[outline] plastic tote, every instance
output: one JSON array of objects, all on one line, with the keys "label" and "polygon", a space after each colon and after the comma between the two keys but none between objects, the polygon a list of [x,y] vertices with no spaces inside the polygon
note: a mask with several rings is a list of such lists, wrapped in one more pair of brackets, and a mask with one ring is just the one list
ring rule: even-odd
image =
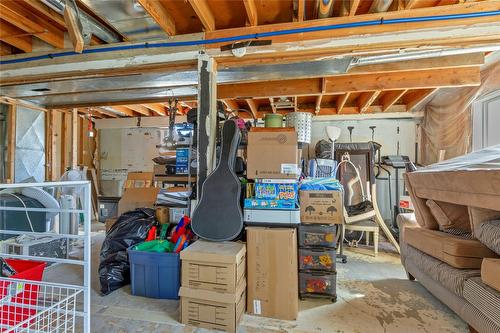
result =
[{"label": "plastic tote", "polygon": [[[32,307],[37,304],[39,289],[38,284],[20,283],[13,283],[9,281],[2,280],[0,283],[0,298],[5,304],[1,305],[0,316],[0,324],[4,326],[8,326],[12,327],[34,315],[37,311]],[[10,259],[4,259],[17,273],[10,277],[16,279],[36,281],[41,281],[46,264],[45,262],[30,261]],[[19,304],[19,306],[15,306],[12,304]]]},{"label": "plastic tote", "polygon": [[134,296],[142,296],[151,298],[168,299],[178,299],[178,293],[180,286],[180,261],[179,254],[175,253],[154,253],[134,250],[130,247],[128,250],[131,278],[131,291]]}]

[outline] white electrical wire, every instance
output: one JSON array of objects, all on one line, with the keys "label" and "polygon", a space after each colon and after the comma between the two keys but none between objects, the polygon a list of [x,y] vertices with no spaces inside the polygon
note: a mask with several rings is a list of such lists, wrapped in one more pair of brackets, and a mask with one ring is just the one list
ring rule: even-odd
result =
[{"label": "white electrical wire", "polygon": [[[12,193],[8,192],[4,192],[5,190],[4,191],[0,191],[0,193],[4,193],[12,196],[16,198],[21,202],[25,209],[27,209],[28,208],[23,200],[18,196]],[[28,222],[30,226],[31,232],[35,232],[34,228],[33,227],[32,223],[27,210],[23,211],[25,212]]]}]

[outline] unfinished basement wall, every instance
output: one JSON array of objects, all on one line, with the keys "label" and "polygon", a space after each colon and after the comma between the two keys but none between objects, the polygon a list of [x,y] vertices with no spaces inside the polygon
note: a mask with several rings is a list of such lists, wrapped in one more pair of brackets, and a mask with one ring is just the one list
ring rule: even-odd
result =
[{"label": "unfinished basement wall", "polygon": [[[311,143],[308,156],[313,157],[316,143],[322,139],[327,139],[325,131],[325,126],[336,126],[341,128],[341,134],[337,142],[342,143],[350,142],[348,127],[353,125],[352,142],[367,142],[372,140],[372,132],[369,126],[376,126],[373,140],[382,145],[381,150],[381,156],[390,155],[407,155],[413,161],[415,161],[415,144],[417,140],[418,127],[422,120],[418,118],[411,118],[409,119],[374,119],[326,121],[322,120],[314,120],[312,126],[312,134]],[[381,179],[376,180],[378,204],[384,220],[391,220],[391,208],[395,203],[395,174],[392,170],[390,189],[386,173],[381,173]],[[400,173],[399,181],[401,194],[403,191],[403,183],[402,174]],[[389,199],[389,189],[391,190],[392,196],[392,205]]]}]

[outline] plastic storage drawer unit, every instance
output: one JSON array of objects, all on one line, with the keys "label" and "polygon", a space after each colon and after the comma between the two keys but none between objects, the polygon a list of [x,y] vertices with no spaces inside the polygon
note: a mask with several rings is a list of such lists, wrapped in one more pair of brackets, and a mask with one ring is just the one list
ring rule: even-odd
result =
[{"label": "plastic storage drawer unit", "polygon": [[336,247],[336,235],[335,231],[336,229],[335,225],[307,225],[301,224],[299,228],[299,246],[309,246],[332,247],[332,248]]},{"label": "plastic storage drawer unit", "polygon": [[335,264],[336,254],[336,250],[331,248],[299,248],[299,270],[317,270],[335,272],[336,269]]},{"label": "plastic storage drawer unit", "polygon": [[128,252],[130,265],[131,281],[131,291],[133,295],[153,298],[166,299],[179,299],[178,294],[180,286],[180,261],[179,254],[175,253],[153,253],[134,250],[129,247]]},{"label": "plastic storage drawer unit", "polygon": [[330,296],[332,301],[335,302],[337,298],[336,293],[336,273],[332,272],[331,273],[325,272],[301,272],[299,275],[300,284],[299,289],[300,297],[309,296],[322,296],[320,297]]}]

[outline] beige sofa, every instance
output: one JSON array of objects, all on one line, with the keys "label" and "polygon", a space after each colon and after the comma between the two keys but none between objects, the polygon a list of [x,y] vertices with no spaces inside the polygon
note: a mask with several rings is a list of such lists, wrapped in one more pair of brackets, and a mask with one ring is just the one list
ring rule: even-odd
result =
[{"label": "beige sofa", "polygon": [[492,148],[424,168],[405,175],[407,186],[415,208],[415,214],[402,214],[397,218],[400,231],[401,259],[410,279],[416,279],[438,298],[468,323],[472,331],[491,333],[500,333],[500,146]]}]

